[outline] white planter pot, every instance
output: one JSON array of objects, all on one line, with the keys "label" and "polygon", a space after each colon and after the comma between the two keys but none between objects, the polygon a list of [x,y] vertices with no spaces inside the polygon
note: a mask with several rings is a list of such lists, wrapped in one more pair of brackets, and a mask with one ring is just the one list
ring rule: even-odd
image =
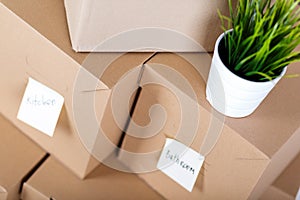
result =
[{"label": "white planter pot", "polygon": [[280,76],[275,79],[271,81],[263,82],[257,82],[246,80],[236,75],[229,70],[223,63],[220,58],[218,48],[220,42],[224,36],[224,32],[216,41],[214,54],[213,56],[206,89],[206,97],[209,102],[216,110],[225,115],[231,117],[244,117],[249,115],[255,111],[255,110],[286,72],[286,67],[283,71]]}]

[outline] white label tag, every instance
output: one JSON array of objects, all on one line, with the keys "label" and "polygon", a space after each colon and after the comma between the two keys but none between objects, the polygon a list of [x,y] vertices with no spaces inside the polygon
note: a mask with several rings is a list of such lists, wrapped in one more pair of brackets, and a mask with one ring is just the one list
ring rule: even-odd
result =
[{"label": "white label tag", "polygon": [[299,188],[296,198],[296,200],[300,200],[300,188]]},{"label": "white label tag", "polygon": [[201,168],[205,159],[204,157],[197,152],[193,150],[181,143],[175,140],[171,139],[167,139],[165,145],[158,162],[157,167],[159,169],[168,176],[187,190],[191,192],[194,186]]},{"label": "white label tag", "polygon": [[18,113],[17,118],[22,121],[35,128],[48,135],[52,137],[62,108],[64,102],[64,98],[59,94],[53,90],[33,79],[29,78],[28,84],[25,91]]}]

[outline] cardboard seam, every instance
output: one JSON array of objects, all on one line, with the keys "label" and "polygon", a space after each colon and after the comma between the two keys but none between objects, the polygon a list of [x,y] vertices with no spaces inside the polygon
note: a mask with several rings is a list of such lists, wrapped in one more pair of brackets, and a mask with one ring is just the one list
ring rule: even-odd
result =
[{"label": "cardboard seam", "polygon": [[[256,199],[260,196],[261,196],[264,190],[261,190],[261,188],[266,188],[273,183],[280,174],[297,155],[298,154],[300,149],[300,145],[298,146],[298,150],[295,151],[288,148],[289,146],[293,146],[293,143],[296,143],[298,140],[300,144],[300,128],[298,128],[294,133],[279,150],[270,158],[270,162],[266,169],[258,181],[249,197],[249,199]],[[280,170],[275,170],[275,172],[273,172],[274,168]],[[286,154],[291,155],[289,156],[285,156]],[[267,182],[263,181],[265,180],[269,180]]]},{"label": "cardboard seam", "polygon": [[146,63],[150,61],[150,60],[156,56],[157,52],[154,53],[144,61],[143,61],[142,65],[138,78],[137,82],[138,86],[137,92],[136,92],[132,106],[131,106],[129,115],[127,118],[127,120],[124,129],[123,129],[121,137],[117,146],[118,147],[117,156],[119,156],[119,154],[123,145],[124,140],[127,133],[126,133],[130,124],[132,120],[132,116],[134,115],[134,112],[136,108],[136,106],[139,100],[140,95],[142,91],[142,89],[141,84],[140,86],[141,80],[144,72],[145,66],[146,68]]},{"label": "cardboard seam", "polygon": [[[271,158],[262,151],[259,149],[254,145],[243,137],[237,132],[233,129],[224,123],[224,126],[225,126],[229,129],[231,134],[234,134],[242,140],[252,149],[256,152],[260,153],[263,158],[245,158],[245,160],[253,160],[258,159],[264,161],[268,162],[267,163],[263,170],[261,171],[259,176],[257,178],[254,185],[251,187],[252,189],[250,189],[248,194],[247,195],[248,198],[247,199],[251,196],[253,189],[253,188],[255,188],[257,184],[261,179],[261,178],[269,166],[271,161],[270,162]],[[222,128],[224,129],[224,127]],[[223,134],[222,132],[221,134]]]},{"label": "cardboard seam", "polygon": [[296,198],[294,197],[278,188],[279,187],[276,187],[272,185],[265,191],[268,192],[272,192],[277,191],[274,193],[279,194],[280,194],[281,197],[284,196],[284,198],[288,200],[288,199],[292,199]]},{"label": "cardboard seam", "polygon": [[37,161],[39,162],[34,166],[33,167],[26,175],[22,178],[19,190],[19,194],[23,193],[22,192],[24,182],[25,184],[34,174],[43,164],[48,158],[50,155],[49,153],[45,153],[47,154],[39,160],[41,161]]},{"label": "cardboard seam", "polygon": [[[166,78],[158,72],[158,71],[151,67],[151,65],[155,65],[155,64],[159,65],[163,65],[159,63],[150,63],[148,66],[150,67],[145,66],[149,71],[153,72],[156,76],[165,81],[168,85],[172,85],[176,87],[174,88],[178,89],[178,92],[184,96],[186,96],[186,97],[197,105],[199,111],[200,113],[200,109],[201,105],[198,99],[194,99],[179,88]],[[203,146],[203,142],[202,145],[198,148],[200,149],[192,149],[199,153],[204,145]],[[215,146],[219,139],[222,133],[220,133],[214,145]],[[213,150],[213,146],[210,151],[210,152],[203,156],[207,157],[206,156]],[[205,137],[206,139],[207,135],[206,133],[204,140],[202,141],[205,142]],[[199,131],[199,127],[200,128],[198,125],[197,131]]]},{"label": "cardboard seam", "polygon": [[271,187],[270,185],[271,188],[275,190],[279,193],[289,198],[295,198],[293,196],[287,193],[281,189],[272,185]]}]

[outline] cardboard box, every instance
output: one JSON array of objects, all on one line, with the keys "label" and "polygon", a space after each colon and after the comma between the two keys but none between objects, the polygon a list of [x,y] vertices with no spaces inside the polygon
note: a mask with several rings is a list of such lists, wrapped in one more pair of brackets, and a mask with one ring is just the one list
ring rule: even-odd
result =
[{"label": "cardboard box", "polygon": [[272,185],[273,186],[268,187],[267,189],[259,199],[262,200],[271,200],[269,199],[276,200],[295,200],[295,197],[292,196],[287,193],[284,192],[278,188]]},{"label": "cardboard box", "polygon": [[58,47],[65,52],[70,56],[76,61],[81,64],[88,54],[86,53],[76,53],[72,50],[69,36],[67,23],[65,11],[63,1],[59,0],[46,1],[36,0],[1,0],[2,3],[16,14],[25,21],[36,30],[44,36]]},{"label": "cardboard box", "polygon": [[[2,3],[36,30],[50,41],[56,46],[71,57],[75,61],[80,64],[84,63],[85,58],[91,54],[88,53],[77,53],[72,50],[71,41],[69,36],[68,27],[65,9],[63,1],[59,0],[0,0]],[[132,58],[128,61],[128,64],[135,64],[135,62],[140,63],[147,57],[152,54],[146,53],[130,53]],[[119,52],[109,53],[106,52],[102,54],[97,54],[102,60],[106,61],[110,61],[114,58],[118,57],[124,54]],[[120,72],[125,72],[129,68],[125,66],[121,68],[119,67]],[[111,83],[112,77],[108,77],[102,81],[109,85],[106,81],[110,81]],[[119,74],[119,70],[117,73]]]},{"label": "cardboard box", "polygon": [[[155,124],[155,120],[161,120],[159,112],[151,111],[151,121],[149,115],[149,108],[155,104],[163,105],[168,116],[166,122],[156,135],[146,138],[142,138],[142,131],[139,137],[130,133],[126,137],[123,144],[124,151],[119,158],[135,172],[143,172],[138,175],[163,196],[168,199],[248,199],[258,199],[263,192],[277,177],[300,150],[300,109],[297,105],[300,100],[300,94],[296,92],[300,79],[284,79],[280,82],[254,114],[246,118],[238,119],[225,118],[221,136],[212,150],[207,156],[202,171],[197,180],[194,190],[190,193],[159,171],[150,172],[155,168],[166,137],[174,138],[181,122],[181,111],[177,98],[169,92],[177,90],[186,93],[179,80],[173,80],[168,74],[160,70],[157,63],[175,69],[187,79],[196,93],[200,112],[199,128],[195,137],[190,146],[194,150],[199,152],[204,136],[208,131],[213,120],[212,110],[205,100],[205,82],[210,64],[206,55],[199,57],[198,67],[204,68],[203,77],[199,76],[191,64],[175,54],[165,54],[161,53],[149,61],[142,77],[142,83],[159,80],[167,83],[165,87],[153,84],[144,85],[133,116],[133,121],[151,133],[151,124]],[[144,163],[143,158],[129,155],[134,153],[138,155],[150,153],[148,152],[157,152]],[[184,135],[181,135],[176,139],[185,144],[189,144]],[[290,66],[288,73],[299,73],[299,68]],[[188,100],[188,95],[184,96]]]},{"label": "cardboard box", "polygon": [[[19,18],[11,11],[1,4],[1,29],[2,36],[0,40],[2,45],[1,50],[1,85],[4,98],[1,102],[1,112],[29,137],[40,145],[47,151],[57,157],[74,171],[78,176],[83,177],[98,164],[83,147],[74,129],[74,121],[71,117],[72,99],[72,90],[76,75],[80,69],[80,66],[41,35]],[[53,139],[47,136],[20,121],[16,118],[19,106],[27,83],[28,77],[31,77],[53,89],[65,97],[65,105],[62,112]],[[76,155],[76,158],[71,155]]]},{"label": "cardboard box", "polygon": [[[65,0],[66,11],[70,35],[73,49],[78,52],[88,52],[92,51],[101,52],[156,51],[186,52],[205,51],[212,51],[216,38],[222,31],[220,27],[221,25],[217,12],[218,8],[224,14],[228,13],[228,6],[226,1],[215,0],[211,1],[203,1],[193,0],[188,2],[169,0],[165,1],[153,0],[148,0],[141,2],[137,0],[124,1],[90,0]],[[193,46],[195,42],[205,48],[200,50]]]},{"label": "cardboard box", "polygon": [[[226,124],[230,127],[224,130],[225,134],[221,137],[223,142],[218,142],[219,150],[214,150],[215,156],[211,155],[211,160],[217,159],[216,163],[220,166],[224,164],[219,159],[218,153],[223,152],[223,149],[229,149],[225,152],[234,152],[229,155],[240,152],[240,149],[244,150],[241,156],[245,157],[244,153],[249,151],[249,158],[254,155],[258,155],[258,160],[240,161],[237,165],[245,165],[245,174],[248,174],[248,169],[251,165],[250,174],[255,177],[245,181],[247,177],[238,183],[240,194],[249,190],[250,184],[252,188],[265,167],[268,165],[270,159],[275,160],[270,166],[279,166],[280,169],[275,169],[275,174],[278,174],[290,160],[297,148],[293,148],[293,152],[285,153],[295,145],[290,142],[297,143],[300,139],[296,137],[300,134],[296,130],[299,126],[299,111],[296,102],[299,102],[299,94],[296,93],[296,86],[299,85],[299,79],[284,79],[279,85],[259,108],[254,115],[244,119],[236,120],[226,119]],[[67,44],[69,41],[66,26],[63,21],[66,19],[60,17],[63,12],[62,2],[58,0],[47,1],[35,0],[2,0],[7,6],[28,22],[43,35],[61,49],[60,54],[66,53],[71,56],[73,60],[82,63],[87,55],[71,53],[71,46]],[[197,76],[186,68],[186,64],[174,59],[167,59],[174,66],[189,74],[188,80],[191,80],[193,87],[197,93],[200,104],[209,111],[207,115],[205,109],[202,110],[204,116],[208,116],[210,113],[209,107],[205,102],[204,92],[205,84],[198,80]],[[74,167],[90,171],[97,165],[97,163],[88,168],[85,167],[86,163],[81,162],[74,165],[73,161],[78,162],[81,156],[74,157],[75,153],[69,149],[67,153],[62,151],[64,155],[68,154],[67,161],[61,157],[60,161],[63,161],[65,165],[72,166],[74,172]],[[66,106],[59,122],[63,128],[68,130],[67,126],[72,126],[72,115],[70,115],[71,109]],[[1,102],[1,112],[4,113],[2,109],[11,112],[16,112],[18,103],[12,98]],[[130,61],[123,62],[115,62],[120,64],[127,63],[129,65],[125,67],[125,71],[132,67],[131,63],[141,63],[148,55],[143,54],[139,57],[134,54],[130,54]],[[123,68],[118,67],[122,70],[116,72],[116,79],[110,79],[110,73],[103,77],[103,82],[110,88],[122,74]],[[20,95],[22,92],[20,86],[25,87],[27,77],[22,77],[22,83],[11,80],[16,87],[9,87],[14,89],[14,93]],[[220,173],[215,176],[218,180],[222,180],[217,177],[228,177],[232,175],[236,175],[238,181],[242,179],[240,171],[236,171],[230,169],[225,175]],[[50,78],[54,83],[50,84],[56,89],[61,87],[56,87],[57,83],[54,81],[64,79],[63,75],[54,70],[50,77],[59,76],[58,78]],[[220,187],[220,193],[228,191],[237,191],[233,180],[232,184],[224,188]],[[158,98],[160,102],[165,102],[164,98],[167,93],[162,88],[162,92],[157,95],[156,91],[152,97]],[[162,181],[157,185],[154,179],[154,183],[149,183],[154,187],[160,188],[165,186],[168,190],[170,187]],[[80,141],[76,135],[71,134],[67,136],[76,138],[74,139],[67,138],[71,144],[74,140],[77,145]],[[152,148],[152,142],[145,142],[142,146],[134,143],[137,148],[140,146]],[[263,178],[262,180],[268,180],[268,184],[259,187],[262,191],[270,183],[272,178]],[[202,140],[199,133],[198,144],[194,144],[195,149],[199,148]],[[166,134],[171,135],[174,129],[172,126],[167,129]],[[226,164],[228,170],[232,162],[225,159],[223,160]],[[18,72],[23,68],[12,68],[10,73]],[[84,149],[83,157],[90,156],[82,146],[77,149]],[[233,137],[235,146],[228,143]],[[13,100],[15,107],[11,110],[10,105]],[[201,177],[195,186],[201,186]],[[164,139],[160,139],[161,143],[158,144],[160,149]],[[69,71],[63,71],[67,74],[71,74],[75,72]],[[40,71],[32,73],[37,77]],[[48,73],[42,73],[43,76],[49,77]],[[140,121],[148,122],[143,117]],[[205,126],[200,132],[205,133]],[[7,80],[8,75],[4,80],[2,76],[1,81]],[[182,192],[182,188],[178,188],[178,192]],[[52,65],[56,70],[59,66]],[[158,57],[158,62],[162,62],[160,57]],[[207,73],[210,67],[205,67]],[[273,111],[275,106],[279,111]],[[6,51],[1,55],[8,55]],[[35,134],[31,128],[30,133]],[[165,138],[165,135],[160,134],[161,137]],[[246,192],[242,197],[248,196]],[[85,174],[87,173],[81,171],[80,174]],[[8,24],[14,22],[12,19]],[[2,15],[8,12],[1,12]],[[41,76],[40,80],[45,81]],[[105,58],[107,54],[102,54]],[[296,67],[293,72],[297,72]],[[161,179],[161,175],[156,176]],[[284,152],[283,147],[287,148]],[[17,56],[11,56],[15,59]],[[1,82],[1,85],[7,85]],[[69,121],[67,123],[60,121]],[[69,145],[64,143],[63,139],[64,146]],[[149,177],[155,177],[149,174]],[[20,66],[24,65],[23,61]],[[285,106],[282,102],[286,102]],[[263,156],[263,160],[259,159]],[[275,177],[273,173],[271,177]],[[4,93],[7,91],[4,88]],[[136,149],[129,145],[134,150]],[[281,158],[284,154],[284,159]],[[32,47],[30,44],[28,48]],[[149,144],[147,147],[145,144]],[[262,154],[266,154],[264,157]],[[273,170],[267,170],[270,172]],[[195,195],[197,198],[199,195]],[[225,144],[226,148],[223,147]],[[49,144],[48,146],[53,146]],[[215,184],[215,182],[210,184]],[[7,48],[11,49],[12,47]]]},{"label": "cardboard box", "polygon": [[22,179],[27,175],[46,154],[44,151],[26,137],[25,137],[23,133],[15,127],[6,119],[0,114],[0,139],[1,143],[0,148],[0,199],[3,200],[7,199],[10,200],[14,200],[19,199],[19,191],[21,184]]},{"label": "cardboard box", "polygon": [[274,182],[273,185],[281,190],[294,197],[296,197],[298,190],[299,192],[300,184],[300,154],[298,154],[298,155],[291,163],[280,175]]},{"label": "cardboard box", "polygon": [[58,162],[54,158],[50,157],[23,186],[22,199],[26,200],[41,199],[50,199],[48,198],[57,199],[87,199],[91,200],[95,199],[164,199],[149,187],[135,175],[119,172],[101,165],[84,180],[80,180],[71,173]]},{"label": "cardboard box", "polygon": [[[74,107],[73,95],[80,95],[83,89],[90,89],[88,85],[84,88],[78,88],[74,90],[76,84],[78,84],[78,73],[82,72],[87,79],[97,84],[97,92],[88,92],[84,94],[92,98],[95,93],[95,105],[97,108],[96,119],[103,125],[102,127],[113,145],[118,143],[121,131],[112,120],[109,108],[106,106],[110,99],[111,90],[120,77],[126,72],[142,63],[150,54],[145,54],[122,56],[110,65],[102,77],[106,84],[96,78],[92,71],[93,67],[90,65],[85,65],[91,72],[88,71],[82,67],[72,58],[48,40],[17,16],[5,6],[1,4],[1,13],[0,20],[2,25],[0,29],[2,34],[1,41],[2,46],[0,50],[1,54],[1,82],[3,98],[1,102],[1,112],[29,137],[62,162],[82,179],[100,163],[90,155],[99,153],[94,151],[94,146],[87,141],[91,138],[81,138],[78,129],[78,122],[74,113]],[[55,131],[54,137],[50,138],[20,121],[16,119],[17,113],[28,78],[31,77],[53,89],[65,97],[65,104]],[[98,54],[94,56],[91,54],[90,59],[100,59],[102,64],[111,61],[111,58],[118,58],[119,54],[102,55]],[[49,1],[46,2],[50,10],[60,9],[63,13],[63,4],[59,7],[56,1]],[[102,158],[110,154],[115,149],[109,145],[108,149],[102,148],[100,153]],[[24,4],[28,6],[29,1],[17,5],[18,1],[9,1],[9,7],[18,10],[19,6]],[[33,13],[32,10],[20,9],[20,15],[28,16]],[[31,1],[37,4],[29,4],[38,11],[41,1]],[[112,74],[111,69],[120,68],[121,65],[123,68]],[[56,28],[60,31],[60,22],[57,27],[48,27],[48,29]],[[133,79],[129,84],[136,85],[136,79]],[[98,137],[97,133],[94,133],[93,138]],[[61,35],[62,39],[68,35]],[[43,12],[43,9],[37,12]]]},{"label": "cardboard box", "polygon": [[289,165],[280,175],[273,183],[263,194],[260,199],[262,200],[275,199],[295,199],[300,187],[300,154],[298,154],[298,155]]}]

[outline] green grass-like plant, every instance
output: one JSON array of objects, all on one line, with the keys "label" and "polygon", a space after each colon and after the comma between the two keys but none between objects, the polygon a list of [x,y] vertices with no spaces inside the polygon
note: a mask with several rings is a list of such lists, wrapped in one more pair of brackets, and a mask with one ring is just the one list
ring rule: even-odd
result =
[{"label": "green grass-like plant", "polygon": [[[300,60],[300,52],[294,52],[295,48],[300,44],[300,10],[298,5],[300,0],[276,0],[272,4],[272,0],[238,0],[237,5],[234,10],[232,0],[228,0],[230,14],[229,18],[219,13],[220,18],[222,21],[224,31],[231,29],[233,31],[227,31],[224,38],[219,45],[219,53],[222,60],[229,70],[241,77],[251,81],[266,81],[274,79],[280,75],[282,71],[287,65]],[[228,27],[224,28],[227,21]]]}]

